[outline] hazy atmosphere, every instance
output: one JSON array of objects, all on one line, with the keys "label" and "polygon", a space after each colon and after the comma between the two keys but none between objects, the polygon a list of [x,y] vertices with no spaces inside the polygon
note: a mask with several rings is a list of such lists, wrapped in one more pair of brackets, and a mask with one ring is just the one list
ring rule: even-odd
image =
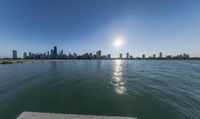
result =
[{"label": "hazy atmosphere", "polygon": [[[58,0],[17,0],[0,0],[0,58],[11,57],[14,49],[18,51],[19,57],[22,57],[23,52],[27,52],[31,51],[36,52],[45,52],[55,45],[64,50],[65,53],[74,52],[81,54],[88,52],[95,53],[98,49],[102,50],[102,54],[107,53],[111,53],[112,56],[118,56],[119,53],[124,53],[129,52],[134,56],[141,56],[142,54],[151,55],[155,53],[163,52],[163,55],[171,54],[173,55],[183,53],[187,53],[193,56],[200,56],[200,46],[199,48],[200,40],[200,1],[196,0],[188,1],[190,0]],[[117,48],[113,46],[113,41],[116,39],[122,39],[122,46]]]}]

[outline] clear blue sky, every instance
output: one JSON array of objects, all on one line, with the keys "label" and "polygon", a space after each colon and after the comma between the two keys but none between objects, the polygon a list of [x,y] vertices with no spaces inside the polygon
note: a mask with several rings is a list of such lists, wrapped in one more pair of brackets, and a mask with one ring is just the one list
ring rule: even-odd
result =
[{"label": "clear blue sky", "polygon": [[[200,0],[0,0],[0,57],[11,57],[11,53],[14,48],[18,51],[19,56],[22,56],[22,53],[31,51],[36,52],[45,52],[51,49],[54,45],[58,45],[58,50],[63,49],[65,53],[74,52],[81,54],[87,52],[95,53],[97,50],[101,49],[103,54],[111,53],[114,56],[118,56],[119,53],[124,53],[129,52],[135,56],[141,56],[142,54],[151,55],[154,53],[158,54],[161,50],[164,55],[171,54],[173,55],[183,53],[183,52],[188,53],[192,56],[200,56]],[[116,49],[112,46],[112,42],[115,37],[120,37],[124,39],[123,47]]]}]

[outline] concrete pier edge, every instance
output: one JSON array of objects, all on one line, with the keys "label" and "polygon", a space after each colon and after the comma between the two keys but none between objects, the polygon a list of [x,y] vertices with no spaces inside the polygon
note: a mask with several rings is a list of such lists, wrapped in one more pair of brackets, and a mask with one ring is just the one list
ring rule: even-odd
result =
[{"label": "concrete pier edge", "polygon": [[132,117],[128,117],[112,116],[103,116],[91,115],[87,115],[71,114],[63,114],[51,113],[35,112],[23,112],[23,113],[19,115],[20,116],[16,118],[19,119],[138,119],[136,118]]}]

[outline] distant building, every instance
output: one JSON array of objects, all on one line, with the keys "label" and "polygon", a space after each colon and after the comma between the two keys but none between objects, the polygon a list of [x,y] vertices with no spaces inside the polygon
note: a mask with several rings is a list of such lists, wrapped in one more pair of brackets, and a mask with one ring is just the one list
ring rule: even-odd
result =
[{"label": "distant building", "polygon": [[28,57],[26,52],[24,52],[23,57],[24,59],[28,59],[26,58]]},{"label": "distant building", "polygon": [[129,59],[129,53],[126,53],[126,58]]},{"label": "distant building", "polygon": [[167,55],[166,57],[167,59],[171,59],[173,57],[171,55]]},{"label": "distant building", "polygon": [[13,59],[17,59],[17,51],[15,50],[13,50]]},{"label": "distant building", "polygon": [[42,54],[39,54],[39,58],[41,59],[45,59],[46,57],[46,53]]},{"label": "distant building", "polygon": [[59,58],[61,58],[62,60],[63,56],[63,50],[61,50],[59,54]]},{"label": "distant building", "polygon": [[101,58],[101,50],[100,50],[96,52],[96,56],[98,60],[99,59]]},{"label": "distant building", "polygon": [[153,58],[156,58],[156,54],[153,54]]},{"label": "distant building", "polygon": [[179,56],[178,54],[176,58],[179,59],[183,59],[183,55],[181,53]]},{"label": "distant building", "polygon": [[188,59],[189,57],[189,55],[185,53],[183,53],[183,57],[184,59]]},{"label": "distant building", "polygon": [[88,57],[89,59],[93,59],[93,54],[91,53],[89,53]]},{"label": "distant building", "polygon": [[72,59],[73,57],[73,56],[69,51],[69,57],[67,58]]},{"label": "distant building", "polygon": [[159,53],[159,58],[162,58],[162,52]]},{"label": "distant building", "polygon": [[74,58],[77,58],[78,55],[75,53],[73,54]]},{"label": "distant building", "polygon": [[54,53],[56,56],[57,52],[57,48],[58,47],[54,46]]},{"label": "distant building", "polygon": [[52,49],[51,49],[51,56],[52,58],[54,54],[54,50]]},{"label": "distant building", "polygon": [[56,58],[58,54],[57,52],[57,48],[58,47],[54,46],[53,55],[54,58]]},{"label": "distant building", "polygon": [[51,52],[47,51],[47,58],[50,59],[50,53]]},{"label": "distant building", "polygon": [[108,54],[108,59],[111,59],[111,54]]},{"label": "distant building", "polygon": [[32,58],[32,54],[33,53],[29,52],[29,57],[27,58],[31,59]]},{"label": "distant building", "polygon": [[122,59],[123,57],[122,58],[122,53],[120,53],[119,58]]},{"label": "distant building", "polygon": [[102,59],[110,59],[111,58],[111,54],[106,55],[102,56]]},{"label": "distant building", "polygon": [[145,59],[145,54],[143,54],[142,57],[142,59]]},{"label": "distant building", "polygon": [[63,51],[62,49],[60,54],[61,54],[62,57],[63,55]]}]

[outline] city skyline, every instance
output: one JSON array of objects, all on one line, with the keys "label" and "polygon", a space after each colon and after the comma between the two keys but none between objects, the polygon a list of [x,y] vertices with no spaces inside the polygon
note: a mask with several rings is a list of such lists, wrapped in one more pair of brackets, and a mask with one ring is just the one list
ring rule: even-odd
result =
[{"label": "city skyline", "polygon": [[[200,57],[200,46],[199,48],[200,40],[200,15],[200,1],[196,0],[192,1],[182,0],[168,0],[164,1],[154,0],[124,0],[126,1],[118,0],[103,0],[99,1],[87,0],[77,2],[69,0],[62,0],[56,1],[52,0],[48,0],[38,1],[40,0],[18,2],[14,0],[11,2],[2,0],[0,3],[0,58],[12,58],[12,50],[18,50],[18,57],[23,57],[23,51],[41,52],[45,51],[55,45],[64,49],[62,51],[71,52],[75,52],[78,54],[84,54],[86,51],[95,54],[97,50],[102,49],[104,52],[109,53],[114,57],[118,57],[120,53],[126,55],[127,52],[131,53],[135,56],[141,57],[144,52],[147,57],[155,53],[164,52],[163,56],[169,55],[175,55],[185,53],[190,54],[191,57]],[[117,49],[113,44],[113,41],[119,38],[123,39],[123,45]]]},{"label": "city skyline", "polygon": [[132,53],[127,52],[124,57],[123,53],[119,53],[118,57],[111,57],[113,56],[109,53],[102,53],[102,50],[95,51],[97,52],[95,53],[87,52],[83,54],[77,54],[76,52],[70,53],[72,52],[64,53],[66,52],[61,49],[62,50],[58,50],[57,46],[54,46],[53,49],[50,49],[45,52],[39,53],[38,51],[37,53],[29,51],[23,53],[23,57],[19,57],[18,58],[17,53],[18,55],[17,50],[13,50],[12,53],[12,58],[2,58],[5,59],[199,59],[200,57],[190,57],[190,54],[183,53],[179,54],[173,56],[173,55],[168,54],[164,56],[163,53],[164,52],[159,52],[159,55],[155,54],[148,56],[145,55],[147,54],[143,54],[140,56],[134,56],[134,54]]}]

